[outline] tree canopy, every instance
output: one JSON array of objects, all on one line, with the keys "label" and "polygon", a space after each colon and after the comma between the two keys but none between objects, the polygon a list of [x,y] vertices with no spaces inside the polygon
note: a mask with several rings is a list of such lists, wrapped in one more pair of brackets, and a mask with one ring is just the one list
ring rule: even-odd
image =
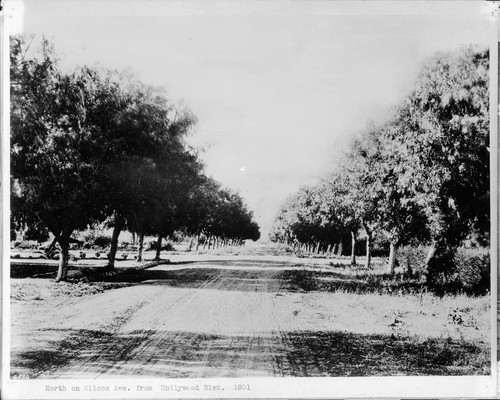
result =
[{"label": "tree canopy", "polygon": [[[453,265],[449,261],[455,250],[469,235],[474,234],[487,243],[490,223],[489,206],[489,176],[488,51],[469,46],[452,53],[438,53],[426,61],[416,80],[414,88],[395,109],[390,119],[379,125],[370,124],[365,131],[358,135],[335,169],[315,188],[304,188],[295,196],[285,202],[275,222],[272,239],[282,241],[291,238],[304,242],[320,240],[315,230],[324,227],[323,222],[310,219],[305,236],[299,236],[297,226],[302,221],[298,215],[318,215],[318,210],[329,210],[326,214],[335,215],[339,227],[336,232],[351,232],[354,236],[361,227],[367,242],[367,265],[369,265],[371,237],[380,233],[391,246],[390,267],[393,273],[395,253],[398,246],[413,243],[430,244],[427,266],[428,279],[435,279],[438,273],[452,273]],[[324,194],[319,197],[319,204],[300,202],[306,192],[313,192],[318,190]]]},{"label": "tree canopy", "polygon": [[187,145],[185,138],[196,122],[195,116],[186,108],[172,102],[163,89],[145,85],[133,76],[103,69],[84,66],[68,71],[61,70],[54,49],[45,38],[38,47],[33,37],[13,36],[11,40],[11,176],[12,224],[18,228],[24,227],[41,232],[48,229],[59,243],[62,251],[57,280],[65,280],[67,276],[70,238],[75,231],[82,230],[93,224],[108,221],[114,228],[109,256],[109,267],[113,269],[119,232],[126,228],[139,234],[142,240],[145,234],[157,235],[159,241],[177,230],[197,231],[204,230],[212,235],[258,240],[258,228],[240,196],[215,184],[209,185],[196,151]]}]

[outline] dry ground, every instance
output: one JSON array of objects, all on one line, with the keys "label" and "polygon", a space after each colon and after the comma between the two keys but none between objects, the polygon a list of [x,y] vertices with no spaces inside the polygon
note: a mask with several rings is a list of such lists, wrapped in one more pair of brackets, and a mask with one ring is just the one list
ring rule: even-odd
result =
[{"label": "dry ground", "polygon": [[[312,291],[305,292],[288,278],[305,267],[285,257],[265,257],[262,249],[230,257],[216,256],[183,262],[179,254],[175,263],[116,277],[114,282],[89,284],[55,283],[50,279],[11,279],[11,377],[28,378],[139,376],[187,377],[396,375],[464,375],[489,373],[489,297],[471,298],[460,296],[439,298],[426,293],[405,296]],[[333,268],[324,263],[310,268],[327,273]]]}]

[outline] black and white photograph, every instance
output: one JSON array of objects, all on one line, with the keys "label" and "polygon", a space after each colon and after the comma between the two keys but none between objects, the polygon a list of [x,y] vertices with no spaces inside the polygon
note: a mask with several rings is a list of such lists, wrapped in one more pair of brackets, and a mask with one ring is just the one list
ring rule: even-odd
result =
[{"label": "black and white photograph", "polygon": [[131,398],[222,398],[426,396],[495,396],[496,392],[496,304],[498,143],[496,113],[498,94],[498,3],[482,1],[414,1],[100,0],[2,0],[2,69],[3,307],[3,393],[6,399]]}]

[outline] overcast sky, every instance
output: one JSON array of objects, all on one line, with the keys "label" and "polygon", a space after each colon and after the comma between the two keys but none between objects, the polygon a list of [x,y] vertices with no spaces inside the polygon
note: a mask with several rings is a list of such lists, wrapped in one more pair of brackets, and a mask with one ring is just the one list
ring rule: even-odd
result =
[{"label": "overcast sky", "polygon": [[198,118],[197,130],[191,140],[206,149],[203,155],[209,174],[226,185],[238,190],[246,200],[264,231],[268,230],[281,203],[302,185],[312,183],[332,167],[341,151],[347,147],[351,137],[370,121],[381,121],[412,86],[422,61],[434,52],[458,49],[460,45],[474,43],[486,46],[489,41],[489,27],[483,2],[412,2],[268,1],[123,1],[36,0],[24,2],[23,32],[45,34],[53,41],[66,64],[97,64],[115,69],[132,68],[144,82],[166,87],[172,98],[184,102]]}]

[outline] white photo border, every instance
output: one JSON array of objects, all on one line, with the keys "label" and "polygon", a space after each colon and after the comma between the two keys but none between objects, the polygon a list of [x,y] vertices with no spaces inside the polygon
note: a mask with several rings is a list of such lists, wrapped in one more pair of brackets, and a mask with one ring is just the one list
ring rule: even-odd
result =
[{"label": "white photo border", "polygon": [[[126,399],[147,398],[356,398],[454,398],[458,397],[477,398],[495,398],[497,394],[499,365],[497,360],[499,315],[498,308],[498,287],[500,280],[498,273],[499,221],[498,183],[499,175],[499,144],[498,133],[500,113],[500,103],[498,69],[500,39],[498,20],[498,2],[485,2],[485,18],[491,26],[490,59],[490,104],[491,124],[490,128],[491,214],[491,260],[492,264],[491,283],[491,376],[425,377],[289,378],[171,379],[118,378],[114,379],[50,379],[10,380],[10,318],[9,239],[10,235],[9,198],[10,194],[9,137],[9,34],[16,29],[13,25],[19,22],[19,1],[12,0],[2,4],[0,32],[1,36],[1,150],[1,227],[2,240],[0,246],[2,265],[2,312],[1,385],[2,397],[6,399],[53,399],[122,398]],[[125,384],[133,389],[125,392],[108,392],[97,388],[120,386]],[[234,384],[248,384],[252,389],[246,392],[234,390]],[[204,389],[206,385],[220,385],[226,390],[214,392]],[[56,387],[61,385],[65,387],[66,391],[47,390],[47,387]],[[453,8],[453,2],[449,0],[449,7]],[[137,390],[150,387],[154,390]],[[84,390],[85,386],[92,390]],[[374,0],[368,3],[378,3]],[[247,3],[241,0],[239,4]]]}]

